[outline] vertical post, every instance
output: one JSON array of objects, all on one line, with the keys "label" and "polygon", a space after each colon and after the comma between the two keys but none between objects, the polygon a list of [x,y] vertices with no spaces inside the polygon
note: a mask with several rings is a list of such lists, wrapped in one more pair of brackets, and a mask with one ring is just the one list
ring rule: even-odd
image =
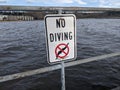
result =
[{"label": "vertical post", "polygon": [[[64,61],[62,61],[61,64],[61,83],[62,85],[61,90],[65,90],[65,70]],[[58,12],[58,14],[62,14],[62,9],[59,9]]]},{"label": "vertical post", "polygon": [[61,90],[65,90],[65,72],[64,61],[61,62],[61,68],[62,66],[61,71],[61,78],[62,86]]}]

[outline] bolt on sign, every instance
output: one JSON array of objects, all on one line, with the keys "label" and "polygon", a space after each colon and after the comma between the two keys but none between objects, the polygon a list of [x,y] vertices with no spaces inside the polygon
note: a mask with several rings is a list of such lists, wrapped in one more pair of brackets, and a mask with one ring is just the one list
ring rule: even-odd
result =
[{"label": "bolt on sign", "polygon": [[47,59],[49,63],[53,63],[61,61],[73,60],[76,59],[76,51],[77,53],[76,46],[76,19],[75,15],[71,14],[56,14],[52,15],[46,15],[45,18],[46,33],[46,37],[47,45],[46,43],[47,49]]}]

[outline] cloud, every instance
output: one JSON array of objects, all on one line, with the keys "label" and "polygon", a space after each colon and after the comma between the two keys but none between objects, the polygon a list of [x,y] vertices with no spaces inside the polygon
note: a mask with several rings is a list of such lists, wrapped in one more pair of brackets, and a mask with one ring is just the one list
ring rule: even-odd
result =
[{"label": "cloud", "polygon": [[91,2],[98,2],[98,0],[91,0]]},{"label": "cloud", "polygon": [[27,0],[27,2],[36,3],[34,2],[46,3],[72,3],[74,1],[70,0],[63,0],[65,1],[61,0],[56,0],[58,1],[54,0]]},{"label": "cloud", "polygon": [[67,4],[74,3],[83,4],[83,5],[87,4],[87,3],[81,0],[27,0],[28,3],[35,3],[35,2],[49,4]]},{"label": "cloud", "polygon": [[0,0],[0,3],[6,3],[8,1],[6,0]]},{"label": "cloud", "polygon": [[73,0],[80,4],[84,5],[88,4],[87,3],[81,0]]},{"label": "cloud", "polygon": [[102,7],[112,7],[110,8],[115,7],[116,7],[120,8],[120,1],[118,0],[99,0],[99,4],[100,2],[99,6]]}]

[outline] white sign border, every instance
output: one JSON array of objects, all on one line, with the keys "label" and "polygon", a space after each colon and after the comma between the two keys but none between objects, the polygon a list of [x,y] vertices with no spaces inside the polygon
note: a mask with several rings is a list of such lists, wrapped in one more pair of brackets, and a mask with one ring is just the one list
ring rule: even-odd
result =
[{"label": "white sign border", "polygon": [[49,51],[49,47],[48,49],[49,45],[48,40],[48,35],[47,37],[48,34],[47,29],[48,31],[47,27],[47,23],[46,19],[49,17],[73,17],[74,19],[74,33],[75,31],[74,40],[74,58],[63,60],[62,61],[67,62],[70,61],[75,60],[77,57],[77,44],[76,35],[77,37],[76,32],[76,16],[73,14],[49,14],[44,17],[45,25],[45,30],[46,28],[45,33],[46,45],[47,57],[47,61],[50,65],[51,64],[61,63],[61,61],[52,62],[50,62],[49,58],[50,60]]}]

